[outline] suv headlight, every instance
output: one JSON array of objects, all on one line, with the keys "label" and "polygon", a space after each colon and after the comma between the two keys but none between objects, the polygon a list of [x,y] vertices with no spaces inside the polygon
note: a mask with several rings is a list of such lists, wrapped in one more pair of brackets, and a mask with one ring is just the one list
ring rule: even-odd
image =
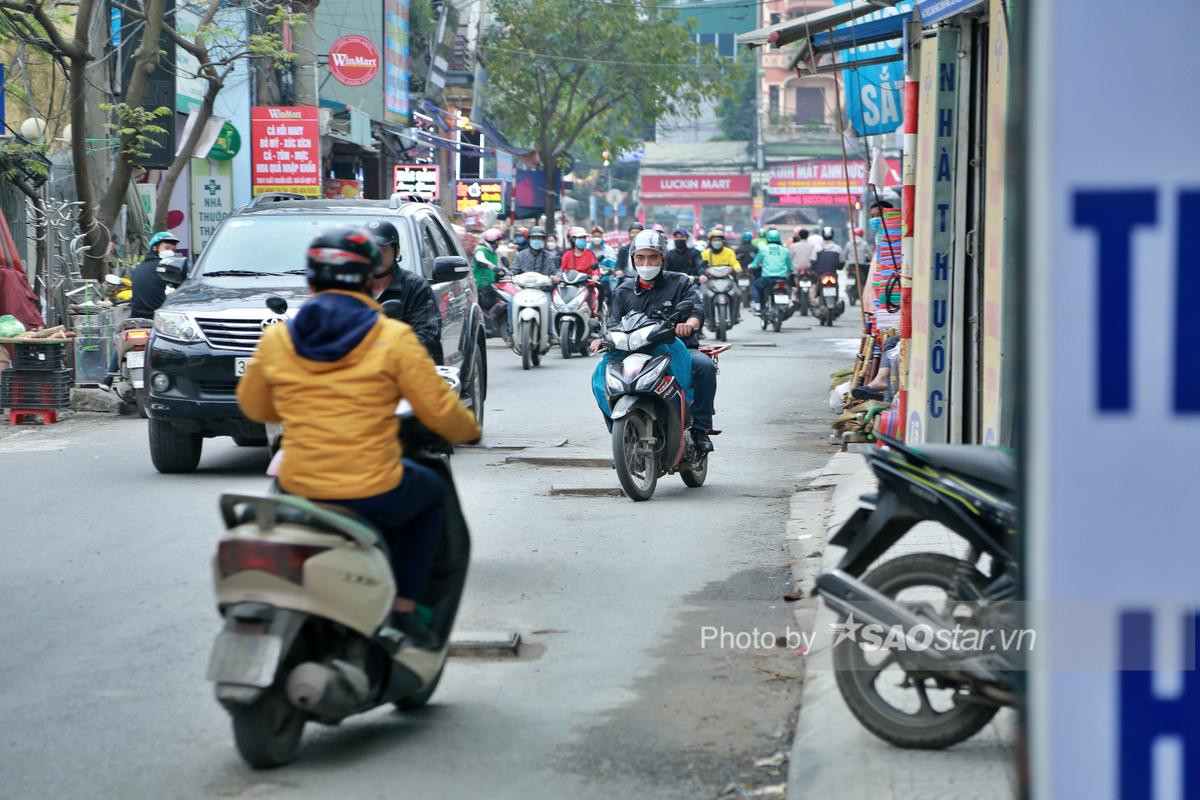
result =
[{"label": "suv headlight", "polygon": [[154,313],[154,331],[166,338],[185,343],[192,343],[201,341],[201,336],[186,314],[181,312],[159,310]]}]

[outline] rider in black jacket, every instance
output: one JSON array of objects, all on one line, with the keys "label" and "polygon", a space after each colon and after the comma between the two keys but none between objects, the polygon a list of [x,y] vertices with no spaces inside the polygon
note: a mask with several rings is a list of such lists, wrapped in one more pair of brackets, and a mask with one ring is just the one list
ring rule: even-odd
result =
[{"label": "rider in black jacket", "polygon": [[[699,344],[697,334],[704,322],[704,306],[698,286],[684,275],[663,270],[662,266],[667,254],[666,237],[655,231],[643,231],[636,236],[630,249],[637,278],[620,283],[614,290],[607,324],[614,326],[630,311],[639,311],[653,317],[682,311],[685,318],[677,322],[676,334],[691,352],[693,393],[692,406],[692,436],[700,452],[711,452],[713,448],[708,435],[712,428],[716,387],[716,370],[712,359],[698,350]],[[590,346],[594,351],[600,349],[601,342],[597,340]]]},{"label": "rider in black jacket", "polygon": [[375,239],[383,255],[381,271],[371,277],[368,288],[372,297],[380,304],[394,299],[401,303],[402,309],[399,319],[412,327],[414,332],[425,347],[436,365],[443,365],[443,352],[441,340],[442,320],[427,280],[400,266],[399,235],[394,225],[388,220],[373,220],[365,226]]},{"label": "rider in black jacket", "polygon": [[700,251],[688,245],[688,232],[682,228],[677,228],[673,234],[673,246],[665,256],[664,270],[674,272],[680,272],[690,276],[698,275],[703,267],[703,260]]}]

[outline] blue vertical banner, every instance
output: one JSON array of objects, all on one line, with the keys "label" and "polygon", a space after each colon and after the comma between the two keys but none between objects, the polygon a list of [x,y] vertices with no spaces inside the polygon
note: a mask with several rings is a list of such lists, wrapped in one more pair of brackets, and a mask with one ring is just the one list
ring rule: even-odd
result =
[{"label": "blue vertical banner", "polygon": [[[878,135],[894,132],[903,123],[903,97],[904,69],[902,60],[891,63],[844,70],[847,124],[858,136]],[[863,60],[879,57],[896,50],[900,43],[899,39],[848,48],[839,54],[839,61],[854,59]],[[901,0],[894,7],[882,8],[877,12],[856,19],[839,30],[847,30],[853,26],[912,11],[912,0]],[[853,0],[838,0],[839,4]]]}]

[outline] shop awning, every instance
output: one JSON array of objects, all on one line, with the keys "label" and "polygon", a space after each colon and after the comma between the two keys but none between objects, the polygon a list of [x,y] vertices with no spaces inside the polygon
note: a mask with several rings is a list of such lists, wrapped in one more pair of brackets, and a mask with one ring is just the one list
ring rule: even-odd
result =
[{"label": "shop awning", "polygon": [[788,70],[795,70],[801,65],[817,62],[817,73],[841,69],[874,65],[902,60],[903,54],[900,48],[882,49],[864,56],[852,56],[838,51],[847,50],[853,52],[855,48],[900,38],[914,15],[911,11],[866,22],[852,24],[846,27],[826,31],[803,40],[789,64]]},{"label": "shop awning", "polygon": [[877,12],[884,7],[894,6],[897,0],[856,0],[856,1],[834,6],[736,36],[737,44],[753,47],[772,45],[782,47],[815,34],[824,32],[863,16]]}]

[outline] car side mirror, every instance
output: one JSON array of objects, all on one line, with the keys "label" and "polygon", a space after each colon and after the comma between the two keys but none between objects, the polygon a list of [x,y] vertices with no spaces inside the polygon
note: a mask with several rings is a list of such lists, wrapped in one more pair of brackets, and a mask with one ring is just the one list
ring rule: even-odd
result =
[{"label": "car side mirror", "polygon": [[430,278],[431,283],[443,283],[466,279],[470,273],[470,268],[467,260],[459,256],[443,256],[434,258],[432,274]]},{"label": "car side mirror", "polygon": [[188,270],[186,259],[181,256],[168,256],[170,257],[161,258],[156,269],[157,272],[164,281],[175,286],[179,285],[186,279]]},{"label": "car side mirror", "polygon": [[384,315],[391,319],[400,320],[403,312],[403,305],[401,301],[393,299],[384,302],[381,307]]}]

